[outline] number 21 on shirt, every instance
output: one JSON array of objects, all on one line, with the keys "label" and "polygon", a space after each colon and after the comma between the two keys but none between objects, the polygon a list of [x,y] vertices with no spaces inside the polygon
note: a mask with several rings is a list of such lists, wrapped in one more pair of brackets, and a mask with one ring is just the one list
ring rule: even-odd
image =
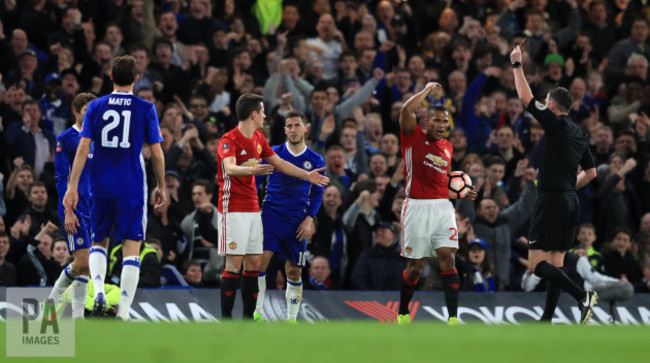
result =
[{"label": "number 21 on shirt", "polygon": [[[102,117],[104,121],[113,120],[104,126],[101,133],[101,146],[108,148],[130,148],[129,137],[130,125],[131,111],[127,110],[123,110],[121,114],[114,110],[109,110],[104,113]],[[122,140],[118,143],[119,139],[118,136],[113,136],[109,141],[109,132],[118,127],[123,119],[122,136]]]}]

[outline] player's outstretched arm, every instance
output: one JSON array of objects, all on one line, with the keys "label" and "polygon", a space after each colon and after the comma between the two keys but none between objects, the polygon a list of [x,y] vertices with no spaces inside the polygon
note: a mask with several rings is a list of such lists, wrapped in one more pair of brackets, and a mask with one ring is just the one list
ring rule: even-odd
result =
[{"label": "player's outstretched arm", "polygon": [[[516,88],[519,98],[526,108],[530,102],[533,98],[532,92],[528,84],[524,74],[522,66],[516,67],[518,68],[513,68]],[[510,55],[511,62],[515,64],[516,62],[521,63],[522,59],[522,55],[521,50],[519,46],[517,46]]]},{"label": "player's outstretched arm", "polygon": [[428,82],[424,89],[407,100],[401,108],[399,119],[400,129],[403,134],[407,136],[413,133],[417,122],[415,114],[415,110],[419,107],[430,92],[436,87],[442,87],[438,82]]},{"label": "player's outstretched arm", "polygon": [[78,192],[78,185],[81,173],[85,165],[90,150],[91,138],[81,137],[70,174],[68,189],[64,197],[63,202],[64,208],[75,210],[79,199]]},{"label": "player's outstretched arm", "polygon": [[230,156],[223,159],[224,168],[228,176],[233,177],[240,177],[256,175],[268,175],[272,174],[274,169],[272,165],[266,164],[262,164],[259,162],[251,167],[244,167],[236,165],[236,160],[234,156]]},{"label": "player's outstretched arm", "polygon": [[307,172],[306,170],[299,168],[290,163],[283,160],[276,155],[272,156],[265,159],[265,160],[279,171],[290,176],[291,176],[307,180],[314,184],[322,187],[328,185],[330,180],[329,178],[320,173],[326,168],[321,168],[312,170],[311,172]]},{"label": "player's outstretched arm", "polygon": [[154,208],[158,208],[163,206],[166,202],[167,198],[167,194],[164,175],[165,173],[165,169],[164,154],[161,147],[161,143],[156,143],[151,145],[152,159],[152,163],[154,168],[154,172],[156,176],[157,183],[157,187],[154,191]]}]

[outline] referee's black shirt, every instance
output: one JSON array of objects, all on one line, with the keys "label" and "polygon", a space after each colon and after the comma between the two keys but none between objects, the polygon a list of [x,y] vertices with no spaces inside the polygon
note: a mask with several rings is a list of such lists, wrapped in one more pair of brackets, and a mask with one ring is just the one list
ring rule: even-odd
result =
[{"label": "referee's black shirt", "polygon": [[577,172],[579,164],[585,170],[593,168],[594,162],[589,147],[589,141],[584,131],[577,126],[569,116],[558,116],[545,106],[533,98],[528,105],[527,109],[543,127],[545,131],[542,149],[538,180],[538,189],[543,192],[564,192],[575,191],[577,178]]}]

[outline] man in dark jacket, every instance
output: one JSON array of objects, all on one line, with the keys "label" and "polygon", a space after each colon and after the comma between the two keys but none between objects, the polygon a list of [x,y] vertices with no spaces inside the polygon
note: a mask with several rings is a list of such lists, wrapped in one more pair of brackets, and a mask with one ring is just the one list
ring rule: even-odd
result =
[{"label": "man in dark jacket", "polygon": [[493,199],[486,198],[481,200],[477,209],[478,215],[474,223],[474,229],[476,237],[485,241],[487,245],[488,256],[488,260],[494,263],[495,270],[498,282],[501,288],[509,286],[510,278],[511,236],[513,232],[528,219],[532,212],[537,192],[533,181],[536,175],[530,174],[527,180],[522,193],[518,201],[501,212]]},{"label": "man in dark jacket", "polygon": [[30,242],[26,247],[26,251],[17,266],[17,286],[50,286],[54,284],[56,279],[60,275],[62,268],[52,257],[52,251],[53,237],[47,232],[49,227],[43,227],[39,234],[35,236],[33,240],[27,236],[25,240]]},{"label": "man in dark jacket", "polygon": [[[329,260],[329,268],[332,274],[328,273],[331,279],[331,286],[338,289],[347,265],[347,241],[344,227],[341,215],[338,210],[342,203],[340,190],[335,186],[329,186],[324,191],[322,204],[316,218],[316,223],[317,227],[316,232],[312,238],[312,243],[307,245],[311,256],[323,256]],[[313,257],[308,261],[311,267],[315,258]],[[303,280],[307,281],[308,277]]]},{"label": "man in dark jacket", "polygon": [[388,222],[380,222],[375,228],[374,238],[375,242],[374,246],[370,249],[363,252],[359,257],[352,272],[351,279],[352,288],[359,290],[399,290],[401,286],[401,275],[406,266],[406,260],[401,256],[399,251],[395,244],[399,231]]}]

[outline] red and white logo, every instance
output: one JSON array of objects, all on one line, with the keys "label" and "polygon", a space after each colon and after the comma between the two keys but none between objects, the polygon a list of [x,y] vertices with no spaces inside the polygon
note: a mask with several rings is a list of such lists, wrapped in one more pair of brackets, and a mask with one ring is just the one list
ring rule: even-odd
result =
[{"label": "red and white logo", "polygon": [[[399,301],[392,301],[384,305],[376,301],[345,301],[346,304],[365,314],[374,318],[382,322],[396,322],[399,305]],[[411,319],[415,317],[420,304],[418,301],[409,303],[409,308]]]}]

